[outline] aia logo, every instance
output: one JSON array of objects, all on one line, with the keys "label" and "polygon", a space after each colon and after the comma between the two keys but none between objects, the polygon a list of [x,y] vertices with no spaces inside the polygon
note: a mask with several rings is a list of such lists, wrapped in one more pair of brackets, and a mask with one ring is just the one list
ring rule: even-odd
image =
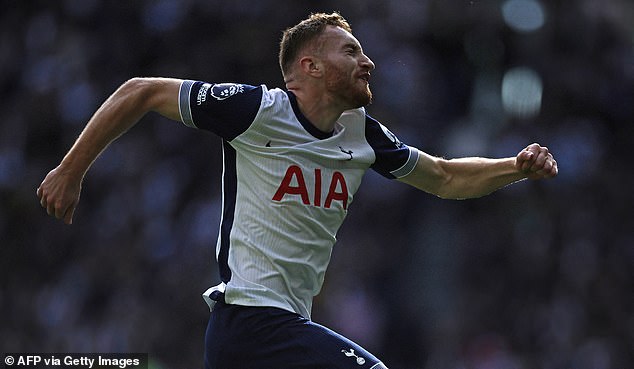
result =
[{"label": "aia logo", "polygon": [[333,201],[341,201],[344,210],[347,210],[348,196],[348,190],[346,181],[344,175],[340,172],[334,170],[328,186],[328,193],[322,204],[322,170],[318,168],[314,170],[314,186],[311,197],[307,186],[304,173],[300,167],[296,165],[291,165],[287,170],[275,194],[271,200],[280,202],[286,196],[299,196],[303,204],[327,208],[332,206]]}]

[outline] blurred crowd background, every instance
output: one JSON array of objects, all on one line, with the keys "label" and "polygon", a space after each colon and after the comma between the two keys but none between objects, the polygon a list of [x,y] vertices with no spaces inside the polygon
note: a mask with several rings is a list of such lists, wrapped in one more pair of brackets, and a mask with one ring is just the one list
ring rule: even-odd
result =
[{"label": "blurred crowd background", "polygon": [[369,172],[340,232],[322,294],[317,297],[312,318],[352,338],[377,355],[392,369],[634,369],[634,173],[631,160],[634,141],[634,2],[628,0],[537,0],[445,1],[437,0],[255,1],[186,0],[128,1],[74,0],[4,0],[0,19],[0,347],[3,352],[149,352],[153,368],[201,368],[208,309],[199,294],[218,281],[214,250],[220,211],[221,139],[151,114],[115,143],[96,162],[87,177],[72,227],[46,216],[34,193],[47,172],[56,166],[100,103],[125,81],[133,76],[161,76],[284,87],[276,59],[281,31],[313,12],[339,10],[350,21],[353,31],[377,66],[370,83],[376,100],[367,110],[409,144],[438,156],[513,156],[533,141],[548,146],[559,162],[560,174],[555,180],[519,183],[480,199],[461,201],[440,200]]}]

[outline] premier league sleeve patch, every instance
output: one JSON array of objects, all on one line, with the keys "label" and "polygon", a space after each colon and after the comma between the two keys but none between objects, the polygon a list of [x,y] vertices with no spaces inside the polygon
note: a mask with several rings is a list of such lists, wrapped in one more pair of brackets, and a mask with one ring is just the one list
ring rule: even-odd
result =
[{"label": "premier league sleeve patch", "polygon": [[212,131],[228,141],[232,140],[246,130],[252,123],[259,110],[263,92],[263,87],[234,83],[219,83],[215,84],[189,80],[182,83],[179,100],[182,120],[186,125],[196,128]]},{"label": "premier league sleeve patch", "polygon": [[244,85],[240,84],[230,83],[221,83],[219,84],[215,84],[211,89],[211,96],[218,100],[224,100],[234,95],[244,93]]},{"label": "premier league sleeve patch", "polygon": [[375,171],[387,178],[393,179],[403,177],[410,173],[415,166],[418,159],[418,151],[401,142],[396,135],[392,133],[389,129],[370,116],[366,115],[366,139],[374,151],[376,156],[375,161],[371,166]]},{"label": "premier league sleeve patch", "polygon": [[379,124],[379,126],[382,130],[385,135],[394,145],[397,149],[401,149],[404,145],[398,138],[395,134],[391,132],[388,128],[381,124]]}]

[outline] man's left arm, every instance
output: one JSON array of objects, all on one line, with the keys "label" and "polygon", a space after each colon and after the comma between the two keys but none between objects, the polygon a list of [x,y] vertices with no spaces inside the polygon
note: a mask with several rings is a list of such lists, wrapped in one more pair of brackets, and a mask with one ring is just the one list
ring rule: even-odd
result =
[{"label": "man's left arm", "polygon": [[557,162],[547,148],[535,143],[528,146],[514,157],[494,159],[476,157],[453,159],[449,160],[432,156],[418,150],[418,161],[414,169],[406,176],[399,179],[401,181],[424,191],[446,199],[461,199],[481,197],[507,185],[527,178],[532,179],[550,178],[556,176],[558,172]]}]

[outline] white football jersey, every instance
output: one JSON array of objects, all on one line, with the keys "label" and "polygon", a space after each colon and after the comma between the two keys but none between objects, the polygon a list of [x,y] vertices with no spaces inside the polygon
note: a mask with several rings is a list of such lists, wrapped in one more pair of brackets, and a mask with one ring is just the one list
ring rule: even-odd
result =
[{"label": "white football jersey", "polygon": [[363,108],[346,111],[337,122],[333,132],[320,132],[300,112],[294,95],[288,91],[232,83],[214,84],[185,80],[181,86],[179,100],[181,118],[186,125],[214,132],[223,138],[223,210],[216,252],[222,285],[206,292],[206,302],[211,303],[209,295],[214,291],[224,292],[224,301],[229,304],[275,307],[295,312],[309,319],[314,296],[320,291],[337,232],[345,217],[366,170],[371,167],[388,178],[400,178],[412,171],[418,159],[418,151],[403,144],[388,129],[366,114]]}]

